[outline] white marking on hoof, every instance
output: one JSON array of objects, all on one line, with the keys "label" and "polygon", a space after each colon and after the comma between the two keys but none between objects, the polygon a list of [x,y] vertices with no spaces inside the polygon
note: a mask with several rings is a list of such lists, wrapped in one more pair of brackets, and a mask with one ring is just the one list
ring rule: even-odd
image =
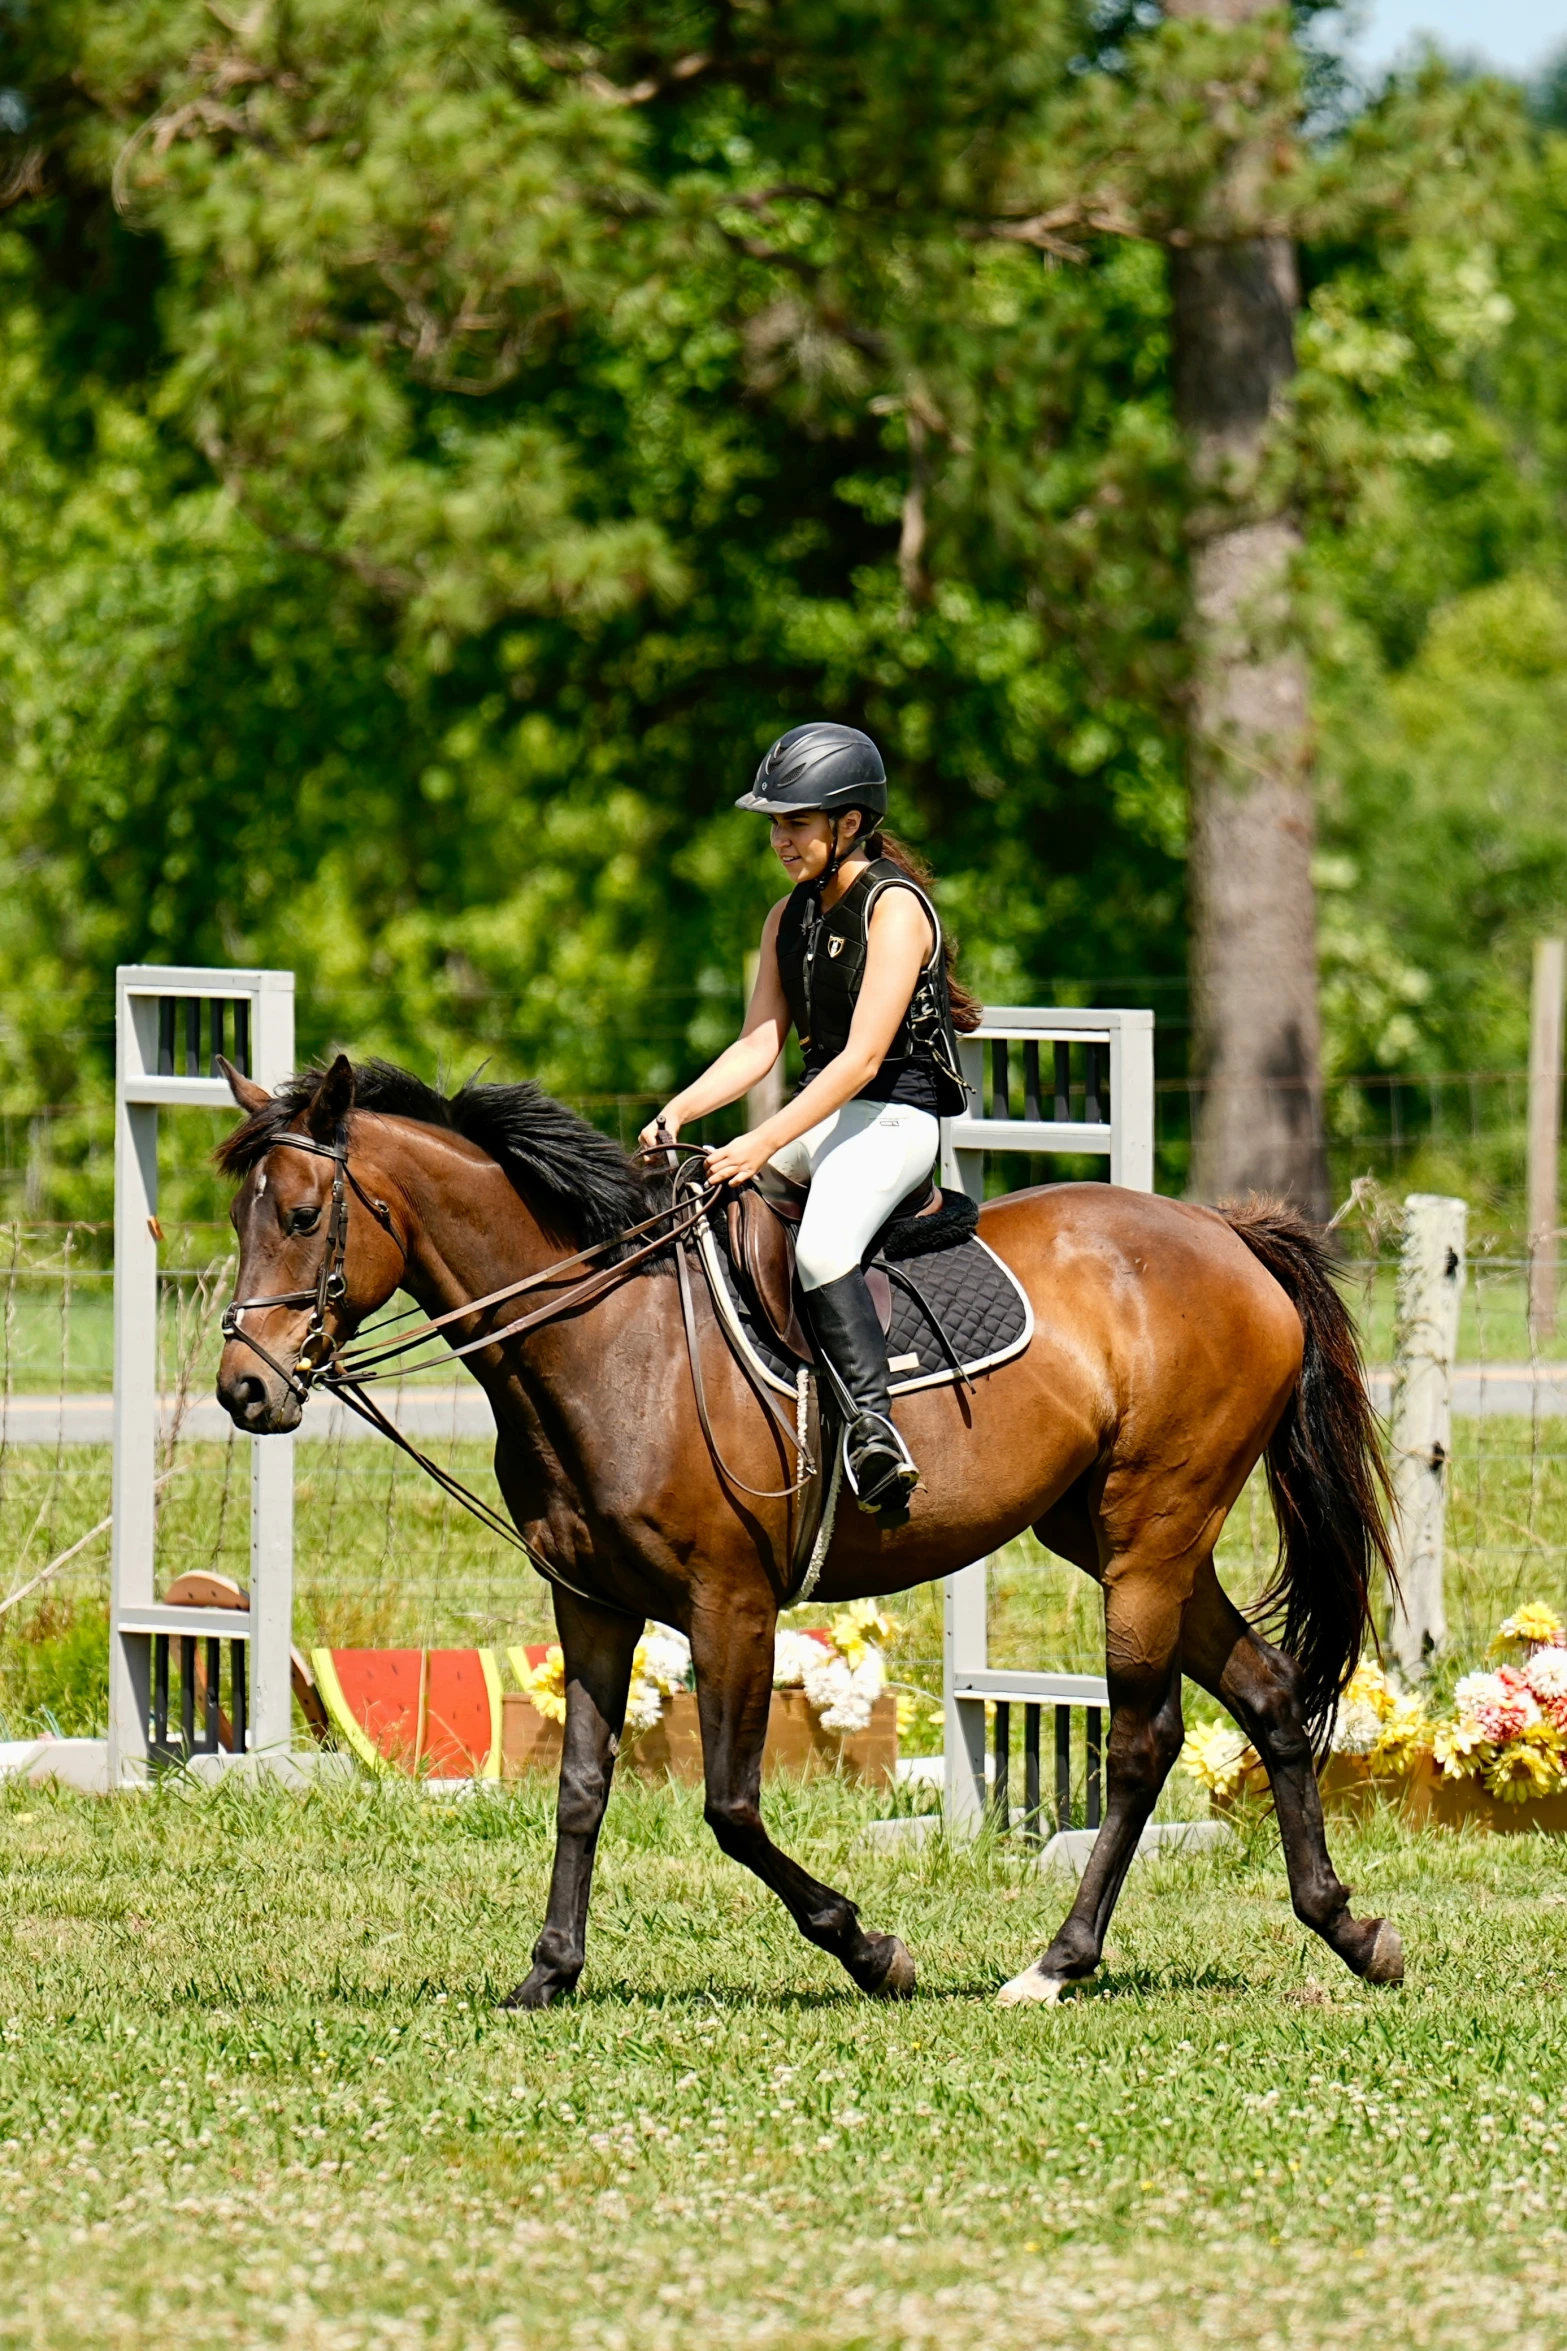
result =
[{"label": "white marking on hoof", "polygon": [[1394,1985],[1402,1983],[1405,1969],[1404,1954],[1401,1936],[1391,1921],[1385,1919],[1379,1922],[1366,1972],[1366,1981],[1378,1985]]},{"label": "white marking on hoof", "polygon": [[998,2004],[1008,2007],[1023,2004],[1059,2004],[1068,1979],[1043,1973],[1036,1962],[1001,1987],[996,1996]]}]

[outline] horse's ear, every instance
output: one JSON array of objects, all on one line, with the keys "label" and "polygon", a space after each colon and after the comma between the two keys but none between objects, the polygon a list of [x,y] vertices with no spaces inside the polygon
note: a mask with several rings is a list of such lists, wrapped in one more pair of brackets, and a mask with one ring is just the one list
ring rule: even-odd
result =
[{"label": "horse's ear", "polygon": [[335,1140],[339,1129],[353,1107],[355,1091],[354,1069],[347,1056],[340,1053],[322,1077],[305,1113],[306,1128],[317,1141],[330,1142]]},{"label": "horse's ear", "polygon": [[249,1114],[254,1114],[269,1104],[272,1098],[267,1089],[240,1072],[220,1053],[216,1057],[218,1069],[226,1080],[238,1107]]}]

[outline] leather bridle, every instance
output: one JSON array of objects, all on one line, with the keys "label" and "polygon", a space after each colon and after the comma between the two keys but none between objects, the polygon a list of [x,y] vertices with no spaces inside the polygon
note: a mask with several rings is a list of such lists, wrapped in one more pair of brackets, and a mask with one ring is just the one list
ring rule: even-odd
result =
[{"label": "leather bridle", "polygon": [[[325,1143],[307,1135],[279,1134],[269,1149],[290,1148],[331,1161],[333,1168],[331,1199],[325,1243],[315,1287],[231,1301],[221,1320],[223,1338],[242,1342],[281,1379],[302,1404],[314,1379],[332,1365],[338,1346],[327,1330],[327,1311],[346,1295],[346,1258],[348,1231],[348,1187],[394,1240],[398,1238],[387,1203],[366,1192],[349,1166],[346,1128],[339,1126],[334,1142]],[[241,1318],[246,1312],[309,1306],[313,1313],[293,1368],[284,1365],[244,1327]]]}]

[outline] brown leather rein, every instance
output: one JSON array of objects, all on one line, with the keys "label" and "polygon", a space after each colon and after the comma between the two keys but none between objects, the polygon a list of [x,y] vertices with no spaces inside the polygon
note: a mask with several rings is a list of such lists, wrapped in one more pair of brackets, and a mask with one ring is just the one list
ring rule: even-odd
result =
[{"label": "brown leather rein", "polygon": [[[280,1134],[270,1148],[294,1148],[333,1162],[332,1201],[322,1262],[314,1288],[233,1300],[221,1320],[224,1337],[247,1346],[303,1402],[316,1384],[338,1396],[487,1528],[525,1555],[542,1576],[591,1604],[629,1614],[568,1582],[500,1513],[414,1444],[366,1391],[366,1385],[430,1366],[403,1359],[454,1324],[554,1283],[573,1268],[594,1265],[594,1270],[545,1303],[460,1345],[447,1342],[445,1355],[428,1361],[458,1359],[524,1335],[597,1302],[661,1251],[674,1245],[683,1326],[700,1425],[716,1467],[726,1482],[757,1498],[781,1499],[799,1492],[815,1469],[801,1436],[736,1353],[748,1383],[798,1454],[796,1480],[776,1490],[753,1488],[731,1471],[716,1441],[707,1406],[686,1249],[720,1187],[710,1180],[687,1183],[700,1150],[664,1139],[633,1156],[663,1156],[674,1177],[670,1202],[647,1218],[511,1284],[387,1337],[375,1330],[367,1343],[342,1345],[326,1329],[327,1309],[347,1296],[348,1186],[395,1241],[398,1237],[386,1204],[365,1191],[349,1167],[346,1127],[340,1127],[332,1144],[299,1134]],[[312,1317],[293,1367],[282,1364],[243,1324],[247,1311],[311,1305]],[[593,1262],[630,1242],[641,1244],[608,1266]]]}]

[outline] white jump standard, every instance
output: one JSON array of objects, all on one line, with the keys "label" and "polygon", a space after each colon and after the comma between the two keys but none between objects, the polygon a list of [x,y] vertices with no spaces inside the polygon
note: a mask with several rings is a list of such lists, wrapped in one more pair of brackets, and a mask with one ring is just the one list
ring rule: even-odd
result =
[{"label": "white jump standard", "polygon": [[[287,1436],[252,1438],[250,1606],[242,1611],[159,1604],[155,1581],[157,1440],[158,1128],[165,1109],[206,1108],[232,1113],[233,1098],[214,1061],[220,1050],[271,1090],[294,1066],[294,978],[291,972],[131,965],[117,972],[113,1527],[110,1606],[109,1715],[106,1784],[112,1788],[143,1781],[156,1761],[202,1756],[208,1770],[265,1756],[286,1769],[292,1736],[293,1440]],[[223,1644],[228,1646],[232,1754],[218,1747],[219,1674]],[[181,1645],[181,1736],[171,1740],[168,1720],[170,1644]],[[207,1643],[204,1721],[194,1719],[197,1641]]]},{"label": "white jump standard", "polygon": [[[1154,1167],[1153,1013],[1145,1009],[987,1008],[981,1027],[958,1041],[964,1074],[977,1101],[975,1114],[943,1123],[943,1182],[958,1182],[982,1204],[987,1152],[1101,1157],[1112,1183],[1152,1192]],[[1072,1831],[1072,1712],[1084,1712],[1085,1826],[1096,1830],[1101,1819],[1103,1722],[1110,1702],[1103,1677],[990,1668],[987,1635],[988,1561],[981,1561],[945,1581],[943,1660],[945,1758],[944,1815],[949,1835],[974,1835],[990,1807],[1000,1827],[1011,1825],[1010,1738],[1012,1708],[1022,1708],[1024,1728],[1023,1832],[1035,1844],[1045,1842],[1040,1721],[1046,1708],[1053,1714],[1053,1822],[1058,1835]],[[995,1708],[993,1777],[987,1790],[986,1704]],[[1081,1086],[1081,1116],[1073,1117],[1073,1094]]]}]

